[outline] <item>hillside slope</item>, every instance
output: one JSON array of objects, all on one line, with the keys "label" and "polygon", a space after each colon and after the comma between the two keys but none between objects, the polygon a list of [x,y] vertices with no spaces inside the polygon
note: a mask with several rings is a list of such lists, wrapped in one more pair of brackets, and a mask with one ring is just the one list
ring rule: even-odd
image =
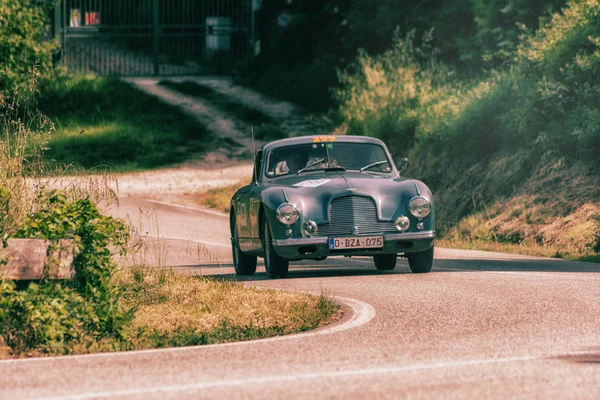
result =
[{"label": "hillside slope", "polygon": [[376,58],[362,53],[354,66],[342,74],[342,87],[337,93],[341,117],[349,132],[381,137],[389,143],[397,156],[408,154],[413,164],[409,174],[427,182],[435,192],[441,232],[449,243],[456,245],[498,248],[503,245],[515,245],[511,250],[577,258],[599,257],[600,244],[600,4],[597,0],[570,1],[564,10],[541,24],[539,31],[523,38],[514,53],[511,64],[487,74],[487,78],[468,82],[458,79],[456,72],[439,61],[426,36],[417,47],[413,36],[396,37],[392,48]]}]

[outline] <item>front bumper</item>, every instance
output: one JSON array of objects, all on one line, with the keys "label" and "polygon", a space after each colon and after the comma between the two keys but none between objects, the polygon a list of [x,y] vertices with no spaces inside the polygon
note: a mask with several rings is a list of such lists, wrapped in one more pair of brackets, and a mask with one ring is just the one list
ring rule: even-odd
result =
[{"label": "front bumper", "polygon": [[[307,238],[294,238],[278,240],[273,240],[273,246],[277,254],[282,257],[292,260],[309,259],[321,259],[329,256],[342,255],[364,256],[366,255],[389,254],[408,253],[424,251],[432,247],[436,233],[433,231],[426,231],[422,232],[396,233],[383,233],[384,244],[382,248],[370,249],[354,249],[330,250],[328,244],[329,238],[325,236],[315,236]],[[375,235],[365,235],[368,236],[377,236]]]}]

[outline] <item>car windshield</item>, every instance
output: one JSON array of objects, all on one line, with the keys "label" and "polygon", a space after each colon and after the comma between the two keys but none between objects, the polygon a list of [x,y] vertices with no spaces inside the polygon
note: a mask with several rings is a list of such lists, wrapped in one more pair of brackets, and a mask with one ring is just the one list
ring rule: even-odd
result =
[{"label": "car windshield", "polygon": [[269,155],[266,173],[268,177],[277,177],[277,176],[329,169],[334,169],[365,172],[388,173],[392,171],[391,163],[388,159],[385,151],[379,144],[338,142],[336,143],[311,143],[277,148],[272,150]]}]

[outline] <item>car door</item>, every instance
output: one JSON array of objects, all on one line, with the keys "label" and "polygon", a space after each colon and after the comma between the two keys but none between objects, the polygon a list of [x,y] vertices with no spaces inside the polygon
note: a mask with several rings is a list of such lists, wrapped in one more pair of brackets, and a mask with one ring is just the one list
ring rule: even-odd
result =
[{"label": "car door", "polygon": [[262,244],[260,240],[260,229],[261,229],[259,216],[260,216],[261,197],[263,189],[261,182],[261,174],[262,170],[263,154],[262,150],[259,150],[256,155],[255,162],[255,166],[253,176],[253,182],[249,199],[248,209],[249,215],[249,236],[252,240],[254,249],[262,249]]},{"label": "car door", "polygon": [[250,252],[261,248],[260,238],[257,231],[260,202],[260,193],[261,189],[258,184],[257,179],[260,175],[262,159],[262,151],[258,151],[255,158],[255,162],[251,184],[239,190],[234,200],[234,204],[236,211],[236,222],[238,230],[240,249],[245,252]]}]

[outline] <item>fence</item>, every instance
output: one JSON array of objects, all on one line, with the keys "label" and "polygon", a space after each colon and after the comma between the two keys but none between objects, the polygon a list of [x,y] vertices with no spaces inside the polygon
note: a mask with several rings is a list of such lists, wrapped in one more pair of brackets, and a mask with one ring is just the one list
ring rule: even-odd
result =
[{"label": "fence", "polygon": [[250,59],[253,39],[254,25],[253,0],[64,0],[57,5],[54,15],[54,28],[61,40],[62,60],[70,70],[80,73],[93,72],[100,75],[123,76],[202,74],[220,74],[233,72]]}]

